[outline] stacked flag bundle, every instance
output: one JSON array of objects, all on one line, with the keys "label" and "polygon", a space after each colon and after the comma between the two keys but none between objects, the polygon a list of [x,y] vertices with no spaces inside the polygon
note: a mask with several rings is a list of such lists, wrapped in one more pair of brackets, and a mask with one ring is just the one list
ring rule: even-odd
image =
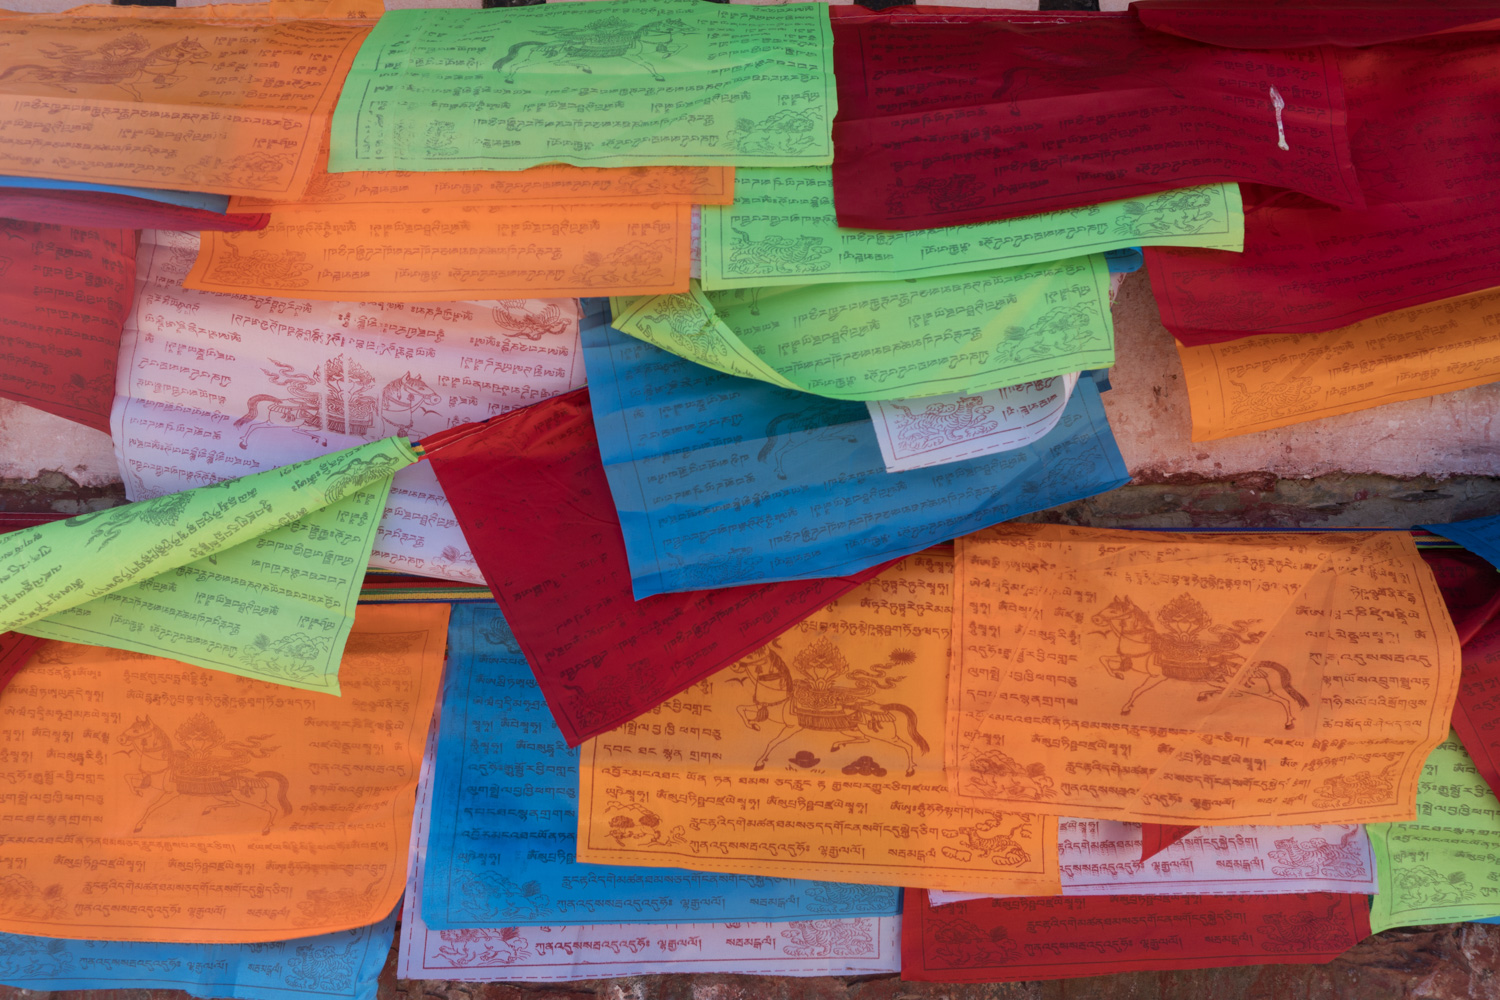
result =
[{"label": "stacked flag bundle", "polygon": [[1500,380],[1500,252],[1492,150],[1500,139],[1499,8],[1144,0],[1114,14],[645,0],[385,12],[357,0],[278,0],[177,10],[92,7],[0,17],[0,302],[0,395],[110,434],[130,503],[79,517],[0,522],[0,728],[9,777],[0,816],[0,983],[36,989],[136,985],[258,1000],[301,994],[368,1000],[394,934],[402,977],[542,982],[687,970],[983,982],[1329,959],[1388,926],[1500,917],[1489,871],[1500,851],[1500,679],[1500,515],[1417,530],[1161,532],[1017,521],[1130,482],[1106,413],[1119,277],[1143,265],[1184,363],[1197,440],[1239,434]]}]

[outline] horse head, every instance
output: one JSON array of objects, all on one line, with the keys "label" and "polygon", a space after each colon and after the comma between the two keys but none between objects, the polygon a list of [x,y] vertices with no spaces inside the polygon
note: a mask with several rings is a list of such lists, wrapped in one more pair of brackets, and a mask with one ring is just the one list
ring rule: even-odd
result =
[{"label": "horse head", "polygon": [[149,715],[143,717],[137,716],[132,724],[118,736],[118,742],[131,750],[138,750],[144,753],[150,753],[169,748],[171,743],[164,729],[153,723]]},{"label": "horse head", "polygon": [[437,405],[442,398],[426,384],[421,377],[408,371],[404,376],[391,382],[384,391],[384,397],[387,402],[399,402],[411,407],[418,404],[429,405]]},{"label": "horse head", "polygon": [[1145,614],[1127,595],[1116,596],[1104,609],[1092,615],[1091,620],[1093,624],[1109,628],[1118,628],[1122,631],[1145,618]]},{"label": "horse head", "polygon": [[688,24],[677,18],[648,22],[638,30],[637,34],[641,37],[657,35],[690,34],[694,33]]}]

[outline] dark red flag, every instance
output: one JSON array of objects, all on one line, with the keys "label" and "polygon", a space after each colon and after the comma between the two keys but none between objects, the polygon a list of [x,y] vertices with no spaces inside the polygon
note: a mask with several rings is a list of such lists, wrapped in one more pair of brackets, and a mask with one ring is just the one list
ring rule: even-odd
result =
[{"label": "dark red flag", "polygon": [[269,214],[218,213],[202,209],[174,205],[111,192],[81,191],[0,187],[0,218],[92,228],[153,229],[236,232],[265,229],[269,219]]},{"label": "dark red flag", "polygon": [[444,432],[422,442],[480,568],[533,671],[561,731],[571,746],[626,722],[760,646],[854,586],[876,575],[886,564],[846,577],[660,595],[634,601],[625,547],[598,446],[587,389],[579,389],[458,432]]},{"label": "dark red flag", "polygon": [[1492,0],[1447,0],[1440,4],[1415,4],[1408,0],[1318,0],[1309,4],[1303,0],[1136,0],[1129,8],[1148,28],[1211,44],[1236,48],[1268,49],[1322,45],[1363,46],[1408,40],[1443,33],[1500,28],[1500,4]]}]

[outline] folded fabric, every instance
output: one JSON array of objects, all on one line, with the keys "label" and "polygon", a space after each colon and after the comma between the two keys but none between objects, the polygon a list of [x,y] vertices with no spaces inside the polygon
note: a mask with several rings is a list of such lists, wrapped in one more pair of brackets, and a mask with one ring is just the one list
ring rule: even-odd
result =
[{"label": "folded fabric", "polygon": [[137,234],[126,229],[96,230],[0,219],[0,330],[0,395],[99,430],[107,431],[122,327],[133,303]]},{"label": "folded fabric", "polygon": [[77,227],[134,229],[153,228],[210,231],[245,231],[265,228],[270,218],[264,214],[235,214],[183,207],[111,192],[51,190],[47,189],[0,186],[0,218]]},{"label": "folded fabric", "polygon": [[970,395],[960,393],[915,399],[867,401],[867,405],[887,472],[900,472],[1010,451],[1030,444],[1049,433],[1060,421],[1078,380],[1078,373],[1070,373]]},{"label": "folded fabric", "polygon": [[[42,644],[46,640],[18,632],[6,631],[0,633],[0,692],[9,683]],[[0,534],[66,519],[66,514],[28,514],[16,512],[0,512]]]},{"label": "folded fabric", "polygon": [[1472,765],[1490,789],[1500,789],[1500,620],[1491,620],[1481,626],[1463,647],[1463,666],[1461,684],[1452,717],[1452,724],[1472,760]]},{"label": "folded fabric", "polygon": [[941,750],[946,656],[955,639],[952,554],[937,547],[906,559],[834,601],[757,651],[635,721],[586,743],[582,749],[577,853],[580,861],[743,873],[1026,895],[1058,893],[1056,820],[1018,810],[962,801],[950,791]]},{"label": "folded fabric", "polygon": [[1494,45],[1487,34],[1454,34],[1425,41],[1336,50],[1347,90],[1350,142],[1368,206],[1331,208],[1278,191],[1246,190],[1245,252],[1237,256],[1183,248],[1143,248],[1163,323],[1181,342],[1196,345],[1267,333],[1306,333],[1329,330],[1385,313],[1494,287],[1500,262],[1500,204],[1486,175],[1474,169],[1500,142],[1500,83],[1492,77]]},{"label": "folded fabric", "polygon": [[0,696],[0,715],[26,721],[34,742],[9,768],[19,779],[7,791],[6,849],[13,866],[0,879],[0,931],[86,940],[217,943],[271,942],[362,927],[385,919],[401,899],[418,766],[440,679],[449,607],[443,604],[361,607],[339,671],[347,697],[332,698],[196,668],[182,663],[91,646],[49,642]]},{"label": "folded fabric", "polygon": [[900,964],[900,918],[894,916],[776,922],[587,924],[433,930],[421,919],[429,841],[434,743],[429,741],[418,789],[396,974],[401,979],[439,979],[449,981],[545,982],[657,974],[669,971],[804,976],[847,975],[896,972]]},{"label": "folded fabric", "polygon": [[273,214],[268,225],[254,232],[204,234],[198,259],[184,283],[187,288],[252,295],[400,303],[610,294],[650,294],[684,291],[688,287],[692,231],[689,205],[591,205],[478,204],[453,207],[343,206]]},{"label": "folded fabric", "polygon": [[711,290],[772,285],[903,279],[1015,267],[1148,244],[1197,246],[1239,251],[1243,242],[1243,215],[1237,185],[1219,184],[965,227],[930,229],[901,234],[840,228],[833,206],[834,190],[831,167],[742,169],[737,175],[734,204],[703,209],[703,288]]},{"label": "folded fabric", "polygon": [[633,601],[625,547],[599,451],[586,389],[522,408],[438,445],[437,438],[427,440],[431,467],[446,492],[484,578],[510,622],[520,648],[530,664],[556,724],[570,746],[623,724],[760,646],[878,570],[878,566],[843,577],[658,595]]},{"label": "folded fabric", "polygon": [[1413,822],[1370,825],[1369,833],[1376,855],[1381,890],[1372,902],[1371,925],[1376,932],[1395,927],[1492,917],[1500,912],[1500,898],[1490,875],[1500,863],[1500,804],[1457,738],[1450,738],[1433,750],[1418,784],[1418,818]]},{"label": "folded fabric", "polygon": [[554,4],[488,10],[397,10],[382,18],[352,68],[333,122],[330,170],[392,170],[519,169],[550,162],[602,167],[657,165],[826,165],[833,158],[829,130],[835,107],[830,35],[825,7],[796,4],[783,7],[705,5],[692,0],[621,0],[606,5]]},{"label": "folded fabric", "polygon": [[405,439],[394,437],[285,467],[0,536],[0,560],[8,569],[0,591],[0,630],[135,651],[310,690],[339,693],[338,668],[380,513],[384,508],[392,473],[418,459]]},{"label": "folded fabric", "polygon": [[1320,964],[1330,962],[1371,933],[1365,896],[1327,893],[1229,896],[1131,896],[1078,899],[989,899],[932,907],[925,892],[911,891],[903,915],[902,980],[938,982],[1006,982],[1059,979],[1154,970],[1180,970],[1266,964]]},{"label": "folded fabric", "polygon": [[1500,514],[1444,524],[1421,525],[1427,530],[1456,542],[1500,569]]},{"label": "folded fabric", "polygon": [[586,299],[583,338],[598,440],[629,556],[633,590],[638,598],[658,593],[847,574],[1000,521],[1111,489],[1129,480],[1092,380],[1081,380],[1056,428],[1028,447],[927,470],[887,474],[867,409],[858,404],[828,400],[714,372],[614,331]]},{"label": "folded fabric", "polygon": [[[1059,821],[1059,866],[1063,896],[1177,895],[1196,894],[1206,897],[1243,894],[1278,895],[1297,892],[1369,893],[1376,891],[1374,858],[1364,828],[1356,824],[1277,827],[1238,826],[1190,829],[1178,840],[1154,853],[1150,860],[1138,859],[1144,837],[1140,824],[1066,818]],[[984,896],[979,894],[932,890],[929,897],[935,906]]]},{"label": "folded fabric", "polygon": [[[122,370],[112,429],[116,455],[129,498],[152,498],[250,471],[264,470],[392,434],[416,437],[518,408],[584,383],[574,301],[529,299],[432,305],[294,301],[192,291],[179,287],[196,251],[192,237],[150,233],[142,244],[137,293],[149,307],[132,312],[120,348]],[[398,472],[373,544],[371,566],[478,584],[483,580],[432,469],[419,465]]]},{"label": "folded fabric", "polygon": [[311,997],[345,1000],[375,1000],[379,974],[390,952],[396,923],[396,911],[375,924],[320,936],[254,944],[166,944],[146,942],[81,941],[0,933],[0,984],[35,991],[120,989],[181,990],[195,997],[243,1000],[304,1000]]},{"label": "folded fabric", "polygon": [[[1459,679],[1459,644],[1440,592],[1407,532],[1188,533],[1095,529],[1045,525],[1005,525],[957,539],[956,631],[966,638],[955,646],[950,681],[947,761],[957,792],[983,804],[1090,818],[1208,825],[1358,823],[1411,818],[1422,760],[1446,734]],[[1000,740],[1020,726],[1031,734],[1028,740]]]},{"label": "folded fabric", "polygon": [[705,293],[695,286],[686,295],[613,299],[614,325],[618,330],[714,370],[828,398],[862,400],[975,393],[1088,368],[1108,367],[1115,362],[1108,271],[1103,256],[1095,255],[972,274],[915,278],[896,286],[885,280],[827,285],[780,286]]},{"label": "folded fabric", "polygon": [[79,181],[0,175],[0,188],[19,188],[85,192],[101,192],[128,196],[180,207],[221,214],[227,211],[230,200],[228,196],[192,191],[185,191],[101,184]]},{"label": "folded fabric", "polygon": [[1142,845],[1140,859],[1143,863],[1150,860],[1164,850],[1181,841],[1184,837],[1198,829],[1195,825],[1149,824],[1140,824]]},{"label": "folded fabric", "polygon": [[552,731],[545,703],[498,606],[466,605],[454,609],[449,637],[448,684],[441,715],[433,782],[431,831],[427,846],[423,920],[432,929],[607,923],[686,923],[895,915],[899,910],[899,891],[892,887],[802,881],[780,878],[578,864],[573,854],[578,822],[578,756]]},{"label": "folded fabric", "polygon": [[1440,33],[1500,29],[1500,5],[1490,0],[1458,0],[1438,6],[1415,6],[1402,0],[1318,0],[1314,3],[1289,0],[1137,0],[1130,5],[1131,12],[1150,29],[1217,45],[1256,49],[1270,49],[1319,45],[1366,46],[1399,41]]},{"label": "folded fabric", "polygon": [[0,125],[0,172],[11,175],[281,198],[297,197],[312,174],[317,137],[327,130],[340,85],[361,41],[370,30],[368,22],[219,18],[210,26],[193,17],[82,17],[63,14],[0,17],[0,88],[11,103]]},{"label": "folded fabric", "polygon": [[1233,52],[1147,30],[1132,14],[980,12],[926,14],[915,12],[833,18],[839,111],[833,130],[835,202],[840,225],[902,231],[981,222],[1073,208],[1207,183],[1241,181],[1290,189],[1330,204],[1361,208],[1365,202],[1351,162],[1340,71],[1331,49]]},{"label": "folded fabric", "polygon": [[1326,332],[1246,337],[1222,343],[1177,344],[1190,404],[1193,441],[1214,440],[1500,381],[1500,341],[1492,332],[1500,322],[1500,289],[1492,289],[1377,316]]}]

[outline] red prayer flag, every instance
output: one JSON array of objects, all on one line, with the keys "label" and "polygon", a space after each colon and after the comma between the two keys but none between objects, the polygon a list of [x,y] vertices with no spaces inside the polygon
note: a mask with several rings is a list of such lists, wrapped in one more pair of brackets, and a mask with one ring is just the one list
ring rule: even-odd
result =
[{"label": "red prayer flag", "polygon": [[833,127],[835,204],[840,225],[889,230],[908,230],[1002,219],[1218,181],[1246,181],[1286,188],[1341,207],[1364,206],[1346,135],[1343,89],[1333,48],[1249,52],[1228,50],[1147,30],[1131,14],[986,13],[835,16],[832,21],[839,110]]},{"label": "red prayer flag", "polygon": [[932,907],[925,890],[906,889],[902,925],[902,980],[947,982],[994,982],[1074,978],[1122,972],[1239,966],[1268,963],[1319,964],[1330,961],[1370,934],[1367,896],[1354,894],[1296,893],[1266,895],[1038,897],[989,898]]},{"label": "red prayer flag", "polygon": [[619,521],[600,456],[587,389],[581,389],[525,407],[458,433],[447,431],[421,442],[481,570],[534,673],[558,725],[570,746],[623,724],[767,642],[851,588],[875,576],[887,563],[851,576],[659,595],[635,602]]},{"label": "red prayer flag", "polygon": [[1194,826],[1159,824],[1141,824],[1142,838],[1142,854],[1141,859],[1143,863],[1162,851],[1176,843],[1199,827]]},{"label": "red prayer flag", "polygon": [[114,377],[122,326],[134,299],[137,232],[123,229],[96,230],[0,219],[0,395],[106,432],[114,393]]},{"label": "red prayer flag", "polygon": [[1268,49],[1322,45],[1365,46],[1406,40],[1442,33],[1500,28],[1500,4],[1490,0],[1446,0],[1441,4],[1414,4],[1409,0],[1317,0],[1313,4],[1300,0],[1138,0],[1129,7],[1145,27],[1220,46],[1257,49]]},{"label": "red prayer flag", "polygon": [[1441,589],[1462,643],[1462,673],[1452,723],[1482,778],[1500,796],[1500,572],[1486,561],[1466,551],[1430,550],[1423,553]]},{"label": "red prayer flag", "polygon": [[269,214],[218,213],[202,209],[174,205],[111,192],[59,190],[30,188],[0,188],[0,218],[89,228],[158,229],[202,231],[251,231],[265,228],[269,220]]},{"label": "red prayer flag", "polygon": [[1147,267],[1165,327],[1186,345],[1216,343],[1258,333],[1303,333],[1329,330],[1388,312],[1500,285],[1500,169],[1493,161],[1500,144],[1500,83],[1494,34],[1455,34],[1424,41],[1336,51],[1343,73],[1354,159],[1369,206],[1363,209],[1334,209],[1282,192],[1245,187],[1245,250],[1241,253],[1145,247]]}]

